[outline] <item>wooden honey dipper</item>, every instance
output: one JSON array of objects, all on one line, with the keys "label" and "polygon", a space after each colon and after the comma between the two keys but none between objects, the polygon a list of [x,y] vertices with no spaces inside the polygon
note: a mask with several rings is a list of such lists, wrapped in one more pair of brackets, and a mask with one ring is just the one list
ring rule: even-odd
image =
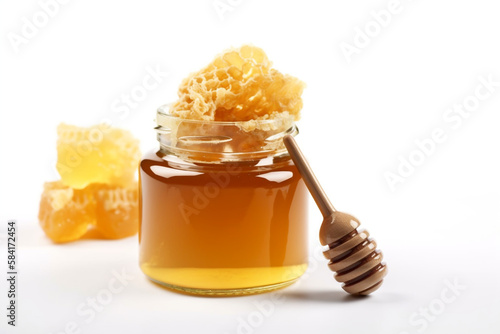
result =
[{"label": "wooden honey dipper", "polygon": [[368,295],[380,287],[387,272],[387,265],[381,262],[383,257],[381,252],[377,250],[375,241],[370,239],[367,231],[357,231],[360,223],[356,218],[348,214],[337,211],[333,206],[319,183],[306,159],[292,135],[286,135],[283,140],[286,147],[293,161],[303,178],[306,185],[322,213],[324,219],[320,229],[320,241],[323,246],[328,245],[329,249],[323,252],[324,256],[330,260],[328,267],[335,272],[334,278],[339,282],[343,283],[342,288],[347,292],[354,295]]}]

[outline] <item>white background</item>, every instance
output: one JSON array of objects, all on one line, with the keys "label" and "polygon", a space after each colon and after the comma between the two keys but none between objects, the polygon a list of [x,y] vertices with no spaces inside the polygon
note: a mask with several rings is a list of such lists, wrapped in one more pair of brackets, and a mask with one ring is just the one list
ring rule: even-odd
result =
[{"label": "white background", "polygon": [[[19,228],[18,328],[6,326],[6,283],[0,274],[0,333],[62,333],[68,323],[75,322],[80,333],[309,333],[498,333],[500,329],[499,247],[500,86],[458,125],[442,119],[448,109],[473,96],[481,75],[500,82],[499,4],[490,0],[459,1],[401,0],[399,12],[364,46],[348,60],[341,51],[341,42],[353,45],[357,29],[376,28],[371,12],[386,9],[390,1],[220,1],[234,4],[220,17],[211,1],[117,1],[68,1],[37,33],[15,49],[7,36],[21,33],[25,18],[31,21],[41,8],[36,0],[0,2],[0,220],[2,224],[0,267],[6,270],[5,227],[7,219],[17,219]],[[326,267],[326,262],[311,252],[310,272],[299,283],[280,292],[280,302],[272,302],[271,294],[234,298],[198,298],[171,293],[149,282],[139,270],[137,237],[116,241],[85,240],[65,245],[53,245],[43,234],[36,217],[43,181],[56,180],[56,127],[60,121],[89,126],[110,117],[116,126],[128,128],[140,139],[143,151],[156,147],[153,121],[156,107],[174,99],[179,81],[190,72],[199,69],[225,48],[249,43],[264,48],[278,70],[298,77],[307,83],[298,139],[337,209],[355,214],[376,239],[391,270],[382,288],[367,299],[351,299],[341,290]],[[415,141],[429,138],[434,129],[442,128],[447,138],[393,191],[384,177],[385,172],[397,173],[399,155],[407,159],[417,148]],[[113,111],[112,103],[141,83],[149,66],[170,74],[122,119]],[[114,270],[125,270],[135,278],[88,322],[76,312],[80,304],[106,290]],[[322,219],[311,204],[310,225],[310,246],[312,251],[319,245],[317,234]],[[446,281],[466,286],[455,295],[447,287]],[[430,312],[426,321],[421,312]]]}]

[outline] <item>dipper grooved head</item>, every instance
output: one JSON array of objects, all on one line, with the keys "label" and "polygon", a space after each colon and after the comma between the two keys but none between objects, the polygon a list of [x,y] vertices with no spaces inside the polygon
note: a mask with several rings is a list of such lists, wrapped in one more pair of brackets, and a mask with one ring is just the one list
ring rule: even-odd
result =
[{"label": "dipper grooved head", "polygon": [[324,256],[331,261],[327,264],[331,270],[335,272],[335,279],[339,282],[343,283],[342,287],[346,292],[356,295],[366,295],[378,289],[387,273],[387,266],[382,261],[383,257],[381,252],[376,249],[377,244],[373,239],[369,238],[369,233],[366,231],[358,232],[359,222],[356,218],[348,214],[336,211],[331,216],[324,220],[320,230],[320,240],[323,245],[328,245],[329,249],[323,252]]}]

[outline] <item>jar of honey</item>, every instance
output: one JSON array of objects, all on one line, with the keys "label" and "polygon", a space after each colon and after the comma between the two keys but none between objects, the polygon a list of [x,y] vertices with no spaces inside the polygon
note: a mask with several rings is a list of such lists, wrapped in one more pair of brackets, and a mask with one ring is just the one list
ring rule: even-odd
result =
[{"label": "jar of honey", "polygon": [[292,117],[241,122],[204,121],[178,118],[169,114],[167,105],[158,109],[156,130],[160,148],[146,154],[140,164],[140,265],[143,272],[153,281],[180,292],[203,295],[238,295],[260,293],[287,286],[299,278],[307,269],[307,210],[308,192],[302,179],[284,147],[282,139],[285,134],[296,135],[298,131]]}]

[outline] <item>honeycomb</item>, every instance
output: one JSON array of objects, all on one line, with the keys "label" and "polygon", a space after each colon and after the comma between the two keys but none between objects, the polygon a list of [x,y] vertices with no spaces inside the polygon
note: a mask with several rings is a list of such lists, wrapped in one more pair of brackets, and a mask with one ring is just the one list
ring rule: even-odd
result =
[{"label": "honeycomb", "polygon": [[301,95],[305,86],[303,82],[296,78],[279,72],[271,67],[271,63],[262,49],[246,45],[239,48],[228,50],[217,56],[208,66],[197,72],[193,73],[182,81],[178,91],[179,99],[171,106],[170,114],[181,118],[210,121],[246,121],[268,119],[272,119],[284,114],[293,116],[297,121],[300,116],[302,105]]},{"label": "honeycomb", "polygon": [[99,188],[95,191],[96,207],[96,229],[105,237],[111,239],[119,239],[137,234],[139,224],[138,219],[139,215],[138,210],[138,192],[137,187],[131,189],[127,189],[119,187],[108,187]]},{"label": "honeycomb", "polygon": [[73,189],[58,181],[45,183],[40,203],[39,218],[40,224],[47,236],[55,242],[61,243],[79,239],[91,229],[96,229],[104,238],[113,239],[122,238],[136,234],[138,229],[138,193],[137,184],[132,188],[125,188],[101,184],[92,184],[82,189]]},{"label": "honeycomb", "polygon": [[44,189],[41,197],[39,213],[38,217],[42,228],[48,237],[55,242],[66,242],[76,240],[82,237],[87,231],[89,227],[95,223],[95,202],[92,195],[89,191],[84,189],[80,190],[71,188],[63,184],[59,180],[55,182],[49,182],[44,184]]},{"label": "honeycomb", "polygon": [[112,184],[123,187],[132,187],[140,157],[139,142],[128,131],[116,128],[106,127],[100,125],[84,128],[60,123],[57,130],[58,135],[57,150],[58,154],[57,169],[64,184],[73,188],[80,189],[92,183]]},{"label": "honeycomb", "polygon": [[55,242],[66,242],[80,239],[90,230],[96,230],[103,238],[116,239],[134,235],[138,229],[138,187],[135,175],[140,156],[139,143],[128,131],[99,125],[88,128],[83,128],[71,125],[61,124],[58,128],[58,160],[57,167],[62,180],[45,183],[41,197],[38,217],[42,228],[48,237]]}]

